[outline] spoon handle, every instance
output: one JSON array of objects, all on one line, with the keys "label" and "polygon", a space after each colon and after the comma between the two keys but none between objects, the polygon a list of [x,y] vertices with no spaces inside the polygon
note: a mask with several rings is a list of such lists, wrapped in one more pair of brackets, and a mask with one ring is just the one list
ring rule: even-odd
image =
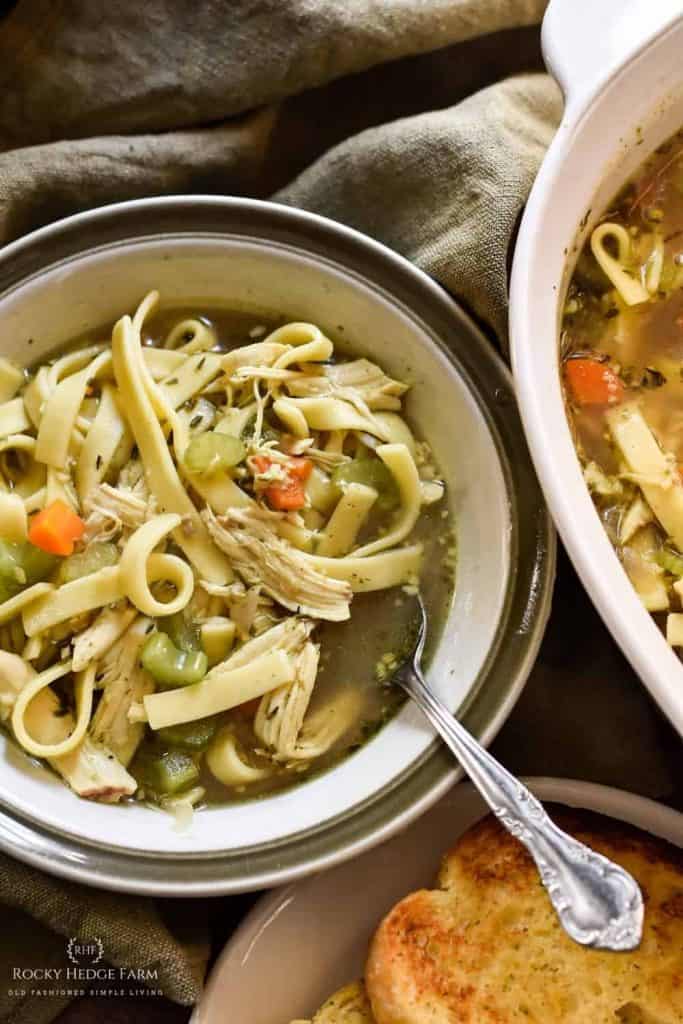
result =
[{"label": "spoon handle", "polygon": [[395,679],[419,705],[426,716],[456,756],[486,802],[505,828],[524,844],[534,860],[563,928],[573,939],[583,945],[614,950],[628,950],[638,947],[642,934],[643,910],[642,896],[636,882],[626,871],[559,829],[551,820],[538,800],[484,748],[474,739],[430,689],[419,671],[408,663],[398,670]]}]

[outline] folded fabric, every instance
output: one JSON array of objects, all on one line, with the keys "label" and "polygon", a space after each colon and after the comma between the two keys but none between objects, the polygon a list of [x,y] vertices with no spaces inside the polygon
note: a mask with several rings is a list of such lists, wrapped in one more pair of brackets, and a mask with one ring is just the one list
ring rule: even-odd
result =
[{"label": "folded fabric", "polygon": [[[0,899],[4,923],[0,936],[0,1020],[14,1023],[41,1024],[50,1020],[73,998],[68,992],[88,988],[91,984],[133,992],[146,986],[177,1002],[191,1006],[199,997],[208,957],[208,944],[203,921],[190,921],[181,904],[167,904],[116,893],[105,892],[57,879],[0,854]],[[123,975],[114,970],[110,981],[73,980],[76,967],[91,968],[97,958],[99,971],[123,967]],[[93,956],[79,956],[72,947],[75,942],[82,946],[95,943],[97,950]]]},{"label": "folded fabric", "polygon": [[455,107],[418,115],[374,128],[337,145],[274,197],[280,201],[297,205],[348,223],[401,252],[435,277],[496,332],[501,343],[506,339],[507,299],[507,265],[510,242],[540,162],[553,133],[559,111],[558,93],[545,75],[525,73],[478,92]]},{"label": "folded fabric", "polygon": [[191,10],[179,0],[159,0],[140,6],[129,0],[115,0],[104,10],[80,0],[21,0],[5,18],[0,39],[0,243],[68,213],[135,196],[189,192],[267,196],[308,207],[358,226],[398,249],[432,273],[504,339],[508,243],[537,168],[562,110],[559,90],[545,74],[499,80],[539,65],[538,24],[545,0],[361,0],[351,5],[325,0],[270,0],[264,3],[211,0]]},{"label": "folded fabric", "polygon": [[[546,3],[542,0],[212,0],[193,5],[179,0],[111,0],[106,6],[79,0],[18,0],[0,23],[0,244],[65,214],[126,198],[184,192],[252,195],[303,206],[358,227],[413,259],[461,299],[505,344],[508,248],[534,176],[561,114],[559,90],[540,69],[537,26]],[[120,896],[62,882],[0,856],[0,896],[6,925],[0,950],[0,974],[6,979],[30,949],[40,967],[65,963],[65,939],[102,940],[107,960],[116,965],[154,968],[165,995],[188,1005],[197,998],[206,961],[206,936],[177,939],[154,901]],[[0,1020],[41,1024],[59,1011],[69,996],[42,999],[9,995],[9,981],[0,993]]]}]

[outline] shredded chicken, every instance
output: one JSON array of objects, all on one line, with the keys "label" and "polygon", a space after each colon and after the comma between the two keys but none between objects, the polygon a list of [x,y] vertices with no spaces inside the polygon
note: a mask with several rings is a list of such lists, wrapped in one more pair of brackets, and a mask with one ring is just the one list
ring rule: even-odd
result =
[{"label": "shredded chicken", "polygon": [[236,626],[241,640],[246,639],[253,629],[254,623],[259,610],[260,600],[260,586],[254,586],[247,589],[240,595],[236,595],[227,601],[230,617]]},{"label": "shredded chicken", "polygon": [[71,753],[49,761],[52,765],[79,796],[107,803],[115,803],[123,797],[132,795],[137,790],[137,783],[110,749],[90,737],[86,737],[79,747]]},{"label": "shredded chicken", "polygon": [[123,524],[119,518],[103,511],[97,510],[92,510],[87,515],[85,522],[85,528],[82,539],[85,546],[94,541],[101,542],[111,541],[123,531]]},{"label": "shredded chicken", "polygon": [[118,608],[105,608],[90,626],[73,638],[73,671],[81,671],[93,660],[102,658],[130,625],[137,614],[136,610],[129,605],[123,604]]},{"label": "shredded chicken", "polygon": [[297,741],[312,694],[317,674],[320,652],[319,646],[307,640],[296,659],[296,676],[293,682],[281,687],[264,697],[261,702],[254,723],[255,733],[262,743],[271,751],[274,760],[287,761],[297,758]]},{"label": "shredded chicken", "polygon": [[207,580],[199,579],[198,582],[199,587],[208,595],[212,597],[218,597],[227,601],[240,598],[245,594],[246,590],[243,583],[238,581],[228,584],[218,584]]},{"label": "shredded chicken", "polygon": [[274,606],[271,601],[269,605],[258,609],[253,621],[252,628],[252,634],[256,637],[272,627],[277,621],[273,611]]},{"label": "shredded chicken", "polygon": [[121,468],[118,478],[117,488],[132,491],[135,496],[146,502],[149,500],[150,493],[147,484],[144,472],[144,467],[140,459],[132,459]]},{"label": "shredded chicken", "polygon": [[[331,471],[340,465],[351,461],[351,457],[339,451],[331,450],[327,451],[316,447],[314,437],[298,438],[287,437],[281,441],[281,447],[287,456],[295,455],[304,455],[327,471]],[[382,442],[373,437],[373,445],[377,445]]]},{"label": "shredded chicken", "polygon": [[[70,753],[49,760],[50,764],[79,796],[106,802],[116,802],[123,796],[133,795],[138,785],[113,752],[104,745],[87,736],[80,745]],[[0,650],[0,720],[5,723],[9,722],[17,695],[26,683],[36,675],[34,669],[20,657]],[[64,714],[55,693],[48,687],[40,692],[33,700],[31,707],[40,701],[41,707],[35,712],[35,718],[40,724],[40,734],[35,736],[40,742],[49,743],[59,742],[67,737],[73,728],[75,722],[71,713]]]},{"label": "shredded chicken", "polygon": [[351,457],[340,452],[330,451],[326,451],[315,447],[311,447],[306,451],[306,455],[314,463],[324,470],[330,472],[342,464],[347,463],[351,461]]},{"label": "shredded chicken", "polygon": [[90,731],[93,738],[107,745],[125,766],[129,764],[144,734],[144,724],[131,722],[128,714],[132,704],[141,702],[144,695],[154,691],[154,684],[148,673],[139,664],[139,653],[148,633],[150,620],[141,616],[107,652],[98,667],[97,679],[103,688],[102,696],[91,723]]},{"label": "shredded chicken", "polygon": [[387,376],[380,367],[368,360],[363,358],[352,361],[324,366],[324,375],[312,375],[298,378],[287,382],[286,387],[290,394],[297,397],[336,393],[338,396],[353,400],[353,391],[370,410],[398,410],[401,406],[400,397],[408,390],[408,386]]},{"label": "shredded chicken", "polygon": [[108,484],[100,484],[90,492],[84,504],[84,510],[88,517],[96,514],[105,519],[116,519],[125,527],[129,529],[137,529],[154,513],[148,502],[130,490],[119,487],[115,488]]},{"label": "shredded chicken", "polygon": [[286,654],[294,654],[300,650],[307,640],[316,624],[310,619],[288,617],[274,625],[269,629],[241,646],[222,664],[225,669],[235,669],[245,665],[266,653],[281,651]]},{"label": "shredded chicken", "polygon": [[232,509],[218,519],[208,507],[202,514],[213,540],[229,557],[234,568],[248,585],[262,585],[262,589],[289,610],[332,621],[349,619],[352,589],[348,582],[332,579],[315,570],[304,556],[274,532],[272,516],[256,508]]},{"label": "shredded chicken", "polygon": [[192,597],[186,609],[186,615],[193,620],[201,620],[212,615],[223,614],[225,601],[222,595],[213,595],[201,586],[196,586]]}]

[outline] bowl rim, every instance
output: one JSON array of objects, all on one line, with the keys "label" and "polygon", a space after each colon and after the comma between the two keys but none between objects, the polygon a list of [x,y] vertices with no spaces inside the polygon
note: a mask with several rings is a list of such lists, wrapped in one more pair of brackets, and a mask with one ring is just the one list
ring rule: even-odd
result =
[{"label": "bowl rim", "polygon": [[[377,288],[421,325],[454,366],[474,398],[492,436],[508,487],[512,531],[510,583],[495,642],[461,711],[465,724],[485,743],[490,743],[514,706],[536,658],[550,610],[555,568],[555,533],[532,468],[514,398],[510,373],[476,324],[436,282],[397,253],[349,227],[312,213],[270,202],[232,197],[177,196],[126,201],[71,216],[35,231],[0,250],[0,294],[61,261],[120,243],[170,236],[236,236],[287,245],[310,256],[333,261]],[[422,757],[371,798],[317,828],[253,848],[215,854],[191,853],[162,857],[135,850],[109,849],[51,830],[25,818],[6,805],[0,806],[0,849],[56,875],[116,890],[169,896],[214,895],[278,885],[350,858],[392,835],[427,810],[462,774],[436,740]],[[452,350],[444,341],[449,337],[458,342]]]}]

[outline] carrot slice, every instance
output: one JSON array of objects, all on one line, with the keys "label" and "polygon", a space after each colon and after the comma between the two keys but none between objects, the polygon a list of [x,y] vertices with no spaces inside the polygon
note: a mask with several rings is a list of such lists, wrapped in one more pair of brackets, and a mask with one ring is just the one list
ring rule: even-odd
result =
[{"label": "carrot slice", "polygon": [[566,382],[572,398],[579,405],[600,405],[615,404],[623,400],[624,386],[621,380],[608,365],[595,359],[587,358],[577,358],[567,360],[564,369]]},{"label": "carrot slice", "polygon": [[313,466],[311,460],[303,457],[292,457],[287,466],[287,471],[290,476],[296,477],[300,481],[305,482],[309,477],[312,471]]},{"label": "carrot slice", "polygon": [[280,511],[295,511],[304,507],[305,503],[305,494],[300,482],[296,479],[271,485],[265,491],[265,495],[268,502],[272,509]]},{"label": "carrot slice", "polygon": [[[285,463],[278,463],[283,467],[285,475],[283,480],[274,481],[266,487],[264,493],[270,507],[279,511],[297,511],[305,506],[305,493],[302,485],[308,478],[312,470],[312,461],[302,457],[292,457]],[[255,456],[253,461],[259,473],[265,473],[275,461],[263,456]]]},{"label": "carrot slice", "polygon": [[74,513],[66,503],[58,499],[39,512],[32,518],[28,534],[28,541],[42,550],[56,555],[65,556],[71,555],[74,549],[74,544],[84,533],[85,525],[82,519]]}]

